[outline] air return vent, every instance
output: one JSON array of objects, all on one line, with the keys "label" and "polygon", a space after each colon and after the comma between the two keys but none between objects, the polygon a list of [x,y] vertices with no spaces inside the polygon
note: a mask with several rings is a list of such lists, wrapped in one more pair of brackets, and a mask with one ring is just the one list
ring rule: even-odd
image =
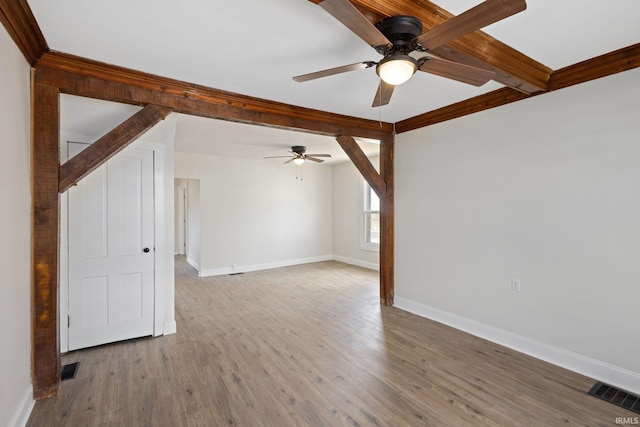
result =
[{"label": "air return vent", "polygon": [[640,413],[640,397],[612,386],[599,382],[598,382],[590,389],[589,394],[629,410],[636,413]]},{"label": "air return vent", "polygon": [[75,378],[79,364],[79,362],[75,362],[75,363],[64,365],[62,366],[61,375],[61,380],[63,381]]}]

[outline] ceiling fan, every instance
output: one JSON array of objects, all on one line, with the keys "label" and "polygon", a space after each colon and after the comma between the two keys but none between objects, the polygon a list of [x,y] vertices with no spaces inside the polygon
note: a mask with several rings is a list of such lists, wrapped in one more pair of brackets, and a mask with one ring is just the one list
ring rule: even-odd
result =
[{"label": "ceiling fan", "polygon": [[460,37],[526,9],[526,0],[487,0],[422,34],[422,22],[414,16],[392,16],[381,20],[374,25],[354,6],[347,0],[323,0],[317,4],[375,49],[383,58],[379,61],[365,61],[297,76],[292,79],[301,82],[375,66],[381,80],[373,102],[372,108],[388,104],[396,86],[405,82],[418,70],[477,86],[481,86],[495,76],[495,72],[443,59],[429,53],[429,51]]},{"label": "ceiling fan", "polygon": [[333,157],[329,154],[306,154],[306,146],[292,146],[289,152],[293,155],[287,156],[274,156],[264,157],[265,159],[270,158],[291,158],[283,163],[286,164],[293,162],[297,165],[304,164],[305,160],[309,160],[318,163],[324,162],[324,160],[317,157]]}]

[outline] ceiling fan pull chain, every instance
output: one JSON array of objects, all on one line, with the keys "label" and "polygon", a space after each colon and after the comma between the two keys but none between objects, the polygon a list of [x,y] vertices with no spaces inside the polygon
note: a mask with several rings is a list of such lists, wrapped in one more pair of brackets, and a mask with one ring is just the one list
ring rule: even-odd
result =
[{"label": "ceiling fan pull chain", "polygon": [[379,126],[382,130],[383,125],[382,122],[382,90],[380,90],[378,91],[380,107],[378,108],[379,112]]}]

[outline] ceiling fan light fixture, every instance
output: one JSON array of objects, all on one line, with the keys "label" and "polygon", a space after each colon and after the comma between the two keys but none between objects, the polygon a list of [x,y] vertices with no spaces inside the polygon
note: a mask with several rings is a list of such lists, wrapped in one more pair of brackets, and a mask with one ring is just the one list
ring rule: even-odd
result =
[{"label": "ceiling fan light fixture", "polygon": [[412,56],[401,54],[393,54],[383,59],[377,66],[376,71],[382,80],[388,84],[395,86],[403,83],[410,79],[412,75],[416,72],[418,65],[417,61]]},{"label": "ceiling fan light fixture", "polygon": [[297,157],[293,159],[293,163],[297,165],[302,165],[304,162],[304,158],[300,157]]}]

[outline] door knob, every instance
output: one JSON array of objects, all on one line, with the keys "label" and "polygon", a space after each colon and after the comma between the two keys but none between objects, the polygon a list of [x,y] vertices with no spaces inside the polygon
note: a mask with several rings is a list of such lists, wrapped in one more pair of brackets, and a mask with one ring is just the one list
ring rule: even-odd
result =
[{"label": "door knob", "polygon": [[151,250],[147,247],[145,247],[143,250],[144,253],[147,253]]}]

